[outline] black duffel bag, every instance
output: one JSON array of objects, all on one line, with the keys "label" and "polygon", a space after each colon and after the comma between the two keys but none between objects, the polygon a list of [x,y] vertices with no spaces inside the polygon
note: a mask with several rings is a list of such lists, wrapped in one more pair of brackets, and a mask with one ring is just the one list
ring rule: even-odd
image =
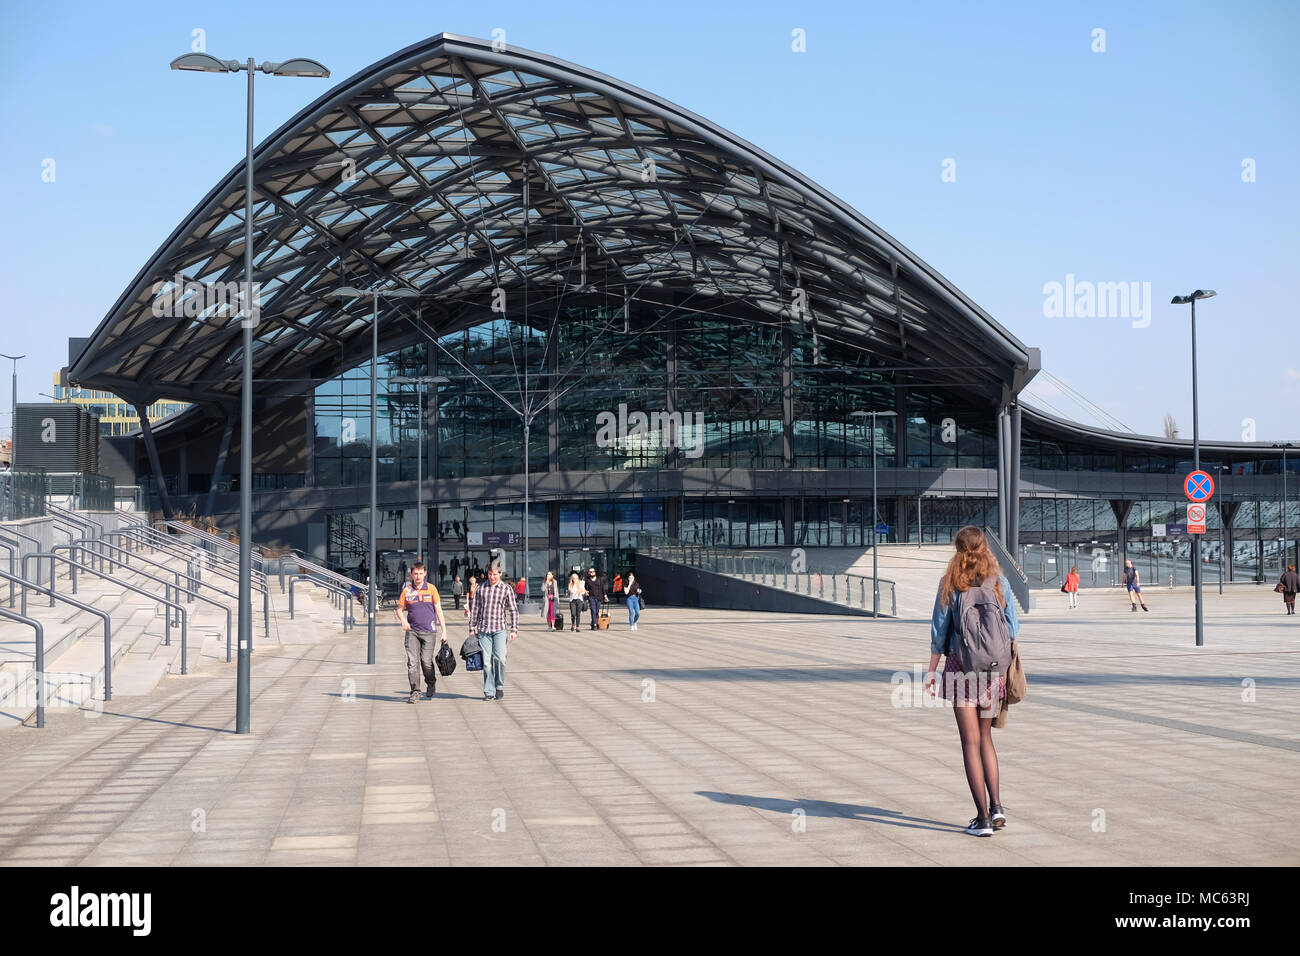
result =
[{"label": "black duffel bag", "polygon": [[448,676],[455,671],[457,664],[455,655],[445,639],[442,640],[438,651],[435,657],[435,663],[440,674],[444,677]]}]

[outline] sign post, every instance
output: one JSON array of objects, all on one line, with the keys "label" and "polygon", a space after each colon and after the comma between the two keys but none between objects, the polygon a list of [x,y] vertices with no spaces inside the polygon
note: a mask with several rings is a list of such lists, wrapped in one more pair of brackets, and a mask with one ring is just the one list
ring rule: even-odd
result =
[{"label": "sign post", "polygon": [[[1206,504],[1214,495],[1214,481],[1211,475],[1199,469],[1199,455],[1197,455],[1197,469],[1185,475],[1183,490],[1189,501],[1187,513],[1187,530],[1190,535],[1205,534]],[[1202,588],[1200,560],[1200,537],[1193,537],[1193,545],[1192,572],[1195,590],[1196,646],[1203,646],[1203,619]]]}]

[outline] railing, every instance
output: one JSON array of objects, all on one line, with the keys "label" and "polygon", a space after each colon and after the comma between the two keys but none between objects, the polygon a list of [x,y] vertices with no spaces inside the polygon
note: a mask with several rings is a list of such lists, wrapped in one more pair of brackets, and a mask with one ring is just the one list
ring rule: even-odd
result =
[{"label": "railing", "polygon": [[794,568],[784,554],[781,558],[741,553],[716,546],[690,543],[647,532],[638,532],[634,538],[638,552],[662,560],[733,577],[797,594],[805,595],[856,609],[871,611],[878,606],[882,615],[897,616],[897,595],[895,581],[847,573],[838,573]]},{"label": "railing", "polygon": [[136,512],[147,513],[149,509],[148,492],[142,485],[116,485],[114,492],[114,506],[120,510],[125,510],[123,506],[128,505],[133,506]]},{"label": "railing", "polygon": [[45,493],[47,497],[56,496],[66,496],[76,509],[88,511],[115,511],[115,480],[108,476],[75,472],[50,472],[46,474],[47,482]]},{"label": "railing", "polygon": [[294,574],[288,579],[289,611],[290,621],[295,618],[294,585],[299,581],[303,581],[312,585],[323,588],[331,595],[332,602],[337,607],[341,607],[343,615],[342,621],[345,635],[350,626],[355,626],[355,618],[351,606],[354,599],[350,592],[330,583],[316,579],[311,574]]},{"label": "railing", "polygon": [[1022,569],[1006,549],[996,534],[990,529],[986,527],[984,531],[986,540],[997,558],[1003,574],[1008,580],[1012,590],[1022,610],[1028,612],[1030,608],[1029,582]]},{"label": "railing", "polygon": [[[34,584],[14,575],[0,571],[0,577],[9,580],[11,587],[21,585],[23,589],[22,614],[26,616],[26,589],[31,588],[38,593],[48,593],[52,600],[57,600],[98,617],[103,621],[104,630],[104,701],[111,700],[112,676],[112,623],[109,613],[64,595],[56,594],[52,588],[48,589],[38,584]],[[43,693],[38,690],[38,699],[43,699]]]},{"label": "railing", "polygon": [[[33,559],[50,561],[50,583],[51,607],[54,601],[55,561],[62,561],[70,566],[75,564],[83,571],[111,581],[118,586],[143,596],[162,605],[167,609],[164,614],[165,630],[165,645],[170,646],[171,638],[172,616],[170,612],[173,608],[180,616],[180,621],[182,648],[182,674],[187,674],[187,654],[188,612],[179,600],[173,601],[169,598],[164,598],[138,587],[116,580],[110,575],[74,561],[68,557],[52,553],[35,553],[24,556],[23,561],[22,577],[30,581],[27,572],[27,561]],[[159,582],[164,584],[168,594],[172,586],[169,582]],[[42,658],[39,666],[43,671],[43,644],[41,644]],[[24,613],[27,589],[23,590]],[[39,584],[39,564],[35,583]]]},{"label": "railing", "polygon": [[43,679],[44,671],[44,631],[41,623],[23,614],[18,614],[0,607],[0,618],[33,627],[35,634],[35,650],[34,665],[38,683],[38,689],[36,703],[37,728],[43,728],[45,724]]},{"label": "railing", "polygon": [[46,476],[40,472],[9,471],[0,475],[0,520],[9,521],[45,516]]}]

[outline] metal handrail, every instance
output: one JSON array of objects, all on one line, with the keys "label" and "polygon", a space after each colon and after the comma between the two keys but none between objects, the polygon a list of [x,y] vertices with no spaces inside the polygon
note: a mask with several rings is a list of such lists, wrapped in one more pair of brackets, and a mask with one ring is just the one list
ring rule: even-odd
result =
[{"label": "metal handrail", "polygon": [[[238,554],[239,546],[224,538],[182,522],[166,519],[154,522],[155,528],[159,524],[184,534],[189,534],[211,544],[219,545]],[[261,571],[263,560],[257,549],[252,547],[250,541],[250,550],[253,563]]]},{"label": "metal handrail", "polygon": [[324,588],[330,593],[338,595],[344,599],[342,603],[344,632],[347,633],[349,626],[355,626],[355,616],[352,612],[353,594],[327,582],[321,581],[306,574],[297,574],[290,577],[288,582],[289,610],[290,621],[294,619],[294,584],[299,580]]},{"label": "metal handrail", "polygon": [[[111,700],[111,679],[112,661],[111,638],[111,617],[108,612],[63,595],[56,594],[51,590],[30,582],[11,574],[0,571],[0,578],[8,579],[12,585],[16,583],[23,586],[25,599],[25,589],[29,587],[38,592],[48,591],[51,597],[101,618],[104,624],[105,700]],[[26,614],[26,602],[24,598],[23,605],[23,614]]]},{"label": "metal handrail", "polygon": [[[226,596],[238,601],[239,595],[203,581],[201,574],[197,575],[192,573],[192,556],[172,554],[179,560],[187,561],[186,581],[193,583],[196,587],[205,586]],[[270,610],[269,605],[269,588],[264,584],[259,587],[256,581],[250,581],[251,587],[263,594],[264,614],[264,636],[269,637]],[[129,551],[108,541],[88,539],[97,547],[103,545],[128,555],[127,561],[118,563],[125,564],[129,570]],[[170,568],[161,563],[137,554],[138,559],[152,565],[174,573],[179,576],[181,572],[177,569]],[[215,566],[211,569],[238,584],[238,577]],[[121,535],[123,532],[109,532],[105,538]],[[112,570],[112,559],[110,558],[110,570]],[[192,593],[197,596],[197,589]]]},{"label": "metal handrail", "polygon": [[[6,549],[9,554],[9,573],[12,577],[14,570],[14,566],[15,552],[21,550],[16,545],[10,542],[0,539],[0,546]],[[11,583],[9,590],[9,607],[14,608],[14,590]]]},{"label": "metal handrail", "polygon": [[[231,659],[231,629],[232,619],[230,606],[199,594],[197,588],[204,583],[194,578],[187,570],[184,575],[187,582],[195,584],[193,590],[181,584],[182,573],[177,569],[169,568],[137,554],[138,559],[159,567],[173,574],[175,579],[173,586],[178,593],[185,592],[191,604],[194,600],[213,605],[223,611],[226,617],[228,663]],[[118,562],[123,570],[134,573],[159,583],[167,583],[164,579]],[[84,560],[86,547],[80,540],[69,545],[51,547],[51,553],[61,549],[76,547],[80,550]],[[238,596],[209,584],[206,586],[236,600]],[[108,542],[91,542],[95,546],[103,545],[121,551],[125,550]],[[75,575],[71,575],[73,593],[77,593]],[[113,563],[110,558],[110,572]]]},{"label": "metal handrail", "polygon": [[[127,535],[146,534],[146,538],[137,540],[155,550],[165,550],[179,558],[187,559],[193,556],[193,549],[198,545],[191,545],[181,541],[177,536],[167,535],[151,527],[132,526],[109,534]],[[228,576],[237,581],[239,580],[237,560],[203,548],[202,553],[208,556],[215,566],[219,562],[222,567],[229,569]],[[267,590],[265,573],[254,567],[249,580],[262,591]]]},{"label": "metal handrail", "polygon": [[[324,580],[329,580],[341,587],[348,588],[358,584],[358,582],[346,576],[325,568],[306,558],[294,555],[292,560],[298,567],[300,573],[309,573],[320,576]],[[284,593],[285,585],[284,556],[275,559],[278,563],[279,574],[282,593]]]},{"label": "metal handrail", "polygon": [[984,527],[985,538],[994,554],[997,558],[1003,574],[1007,578],[1013,593],[1024,612],[1029,612],[1030,599],[1028,578],[998,537],[991,529]]},{"label": "metal handrail", "polygon": [[30,617],[0,608],[0,618],[2,618],[33,627],[35,631],[35,655],[34,662],[38,688],[36,699],[37,728],[43,728],[45,724],[43,687],[44,663],[44,630],[41,623]]},{"label": "metal handrail", "polygon": [[43,543],[37,538],[20,531],[15,528],[5,526],[0,528],[0,535],[12,535],[19,539],[29,541],[39,550]]},{"label": "metal handrail", "polygon": [[[34,559],[50,559],[51,597],[51,607],[54,601],[53,584],[56,578],[54,564],[57,559],[71,565],[76,564],[82,570],[111,581],[118,586],[139,594],[163,605],[168,608],[173,608],[180,614],[182,674],[187,674],[187,652],[188,612],[181,602],[164,598],[138,587],[117,580],[108,574],[74,561],[69,557],[49,552],[24,555],[22,572],[25,579],[27,578],[27,560]],[[172,622],[170,613],[165,613],[165,645],[170,647]],[[26,603],[26,588],[22,590],[24,610]],[[168,590],[173,586],[168,582],[160,581]],[[39,566],[37,582],[39,585]]]}]

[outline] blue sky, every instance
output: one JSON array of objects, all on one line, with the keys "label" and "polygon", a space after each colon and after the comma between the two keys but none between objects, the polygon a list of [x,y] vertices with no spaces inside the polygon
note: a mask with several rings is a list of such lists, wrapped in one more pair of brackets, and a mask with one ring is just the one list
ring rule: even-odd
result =
[{"label": "blue sky", "polygon": [[[205,30],[208,51],[223,58],[311,56],[331,67],[331,80],[258,79],[258,141],[335,83],[400,48],[442,31],[484,37],[502,27],[508,42],[601,70],[675,102],[748,139],[851,204],[948,278],[1026,344],[1042,348],[1044,368],[1140,433],[1158,434],[1166,411],[1191,435],[1190,345],[1187,308],[1168,305],[1170,296],[1210,287],[1220,294],[1198,308],[1201,432],[1207,438],[1240,439],[1252,419],[1258,440],[1300,439],[1296,302],[1288,294],[1300,248],[1300,117],[1296,59],[1300,5],[1292,2],[795,4],[789,2],[616,4],[512,3],[457,5],[453,11],[418,2],[20,3],[4,0],[0,108],[5,131],[0,171],[11,188],[0,244],[0,270],[7,301],[0,327],[0,352],[30,354],[20,365],[20,401],[36,400],[66,358],[66,338],[90,334],[146,260],[219,178],[243,157],[243,77],[175,73],[166,64],[190,48],[192,29]],[[1131,317],[1047,317],[1044,285],[1077,281],[1151,283],[1150,324]],[[1082,420],[1084,412],[1040,378],[1029,396]],[[806,33],[806,53],[790,49],[795,28]],[[55,160],[55,182],[41,182],[45,159]],[[1253,161],[1254,182],[1243,182],[1243,161]]]}]

